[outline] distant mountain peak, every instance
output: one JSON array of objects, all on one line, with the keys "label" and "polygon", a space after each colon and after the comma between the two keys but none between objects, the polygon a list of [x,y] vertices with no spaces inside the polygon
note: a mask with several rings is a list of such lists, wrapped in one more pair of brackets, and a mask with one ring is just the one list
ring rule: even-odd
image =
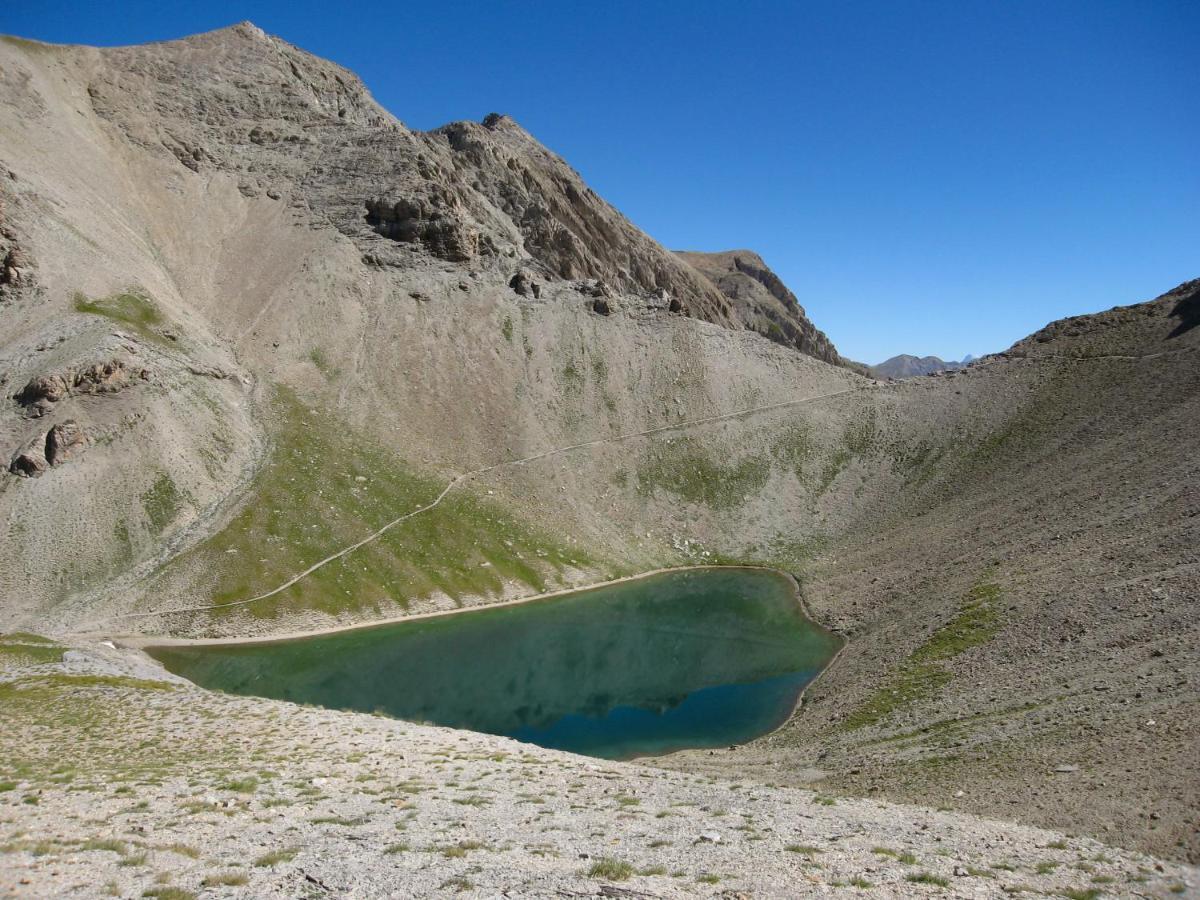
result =
[{"label": "distant mountain peak", "polygon": [[932,355],[921,357],[908,354],[899,354],[877,365],[870,367],[872,374],[879,378],[902,379],[933,374],[944,371],[951,371],[963,368],[976,358],[970,354],[961,361],[948,361]]}]

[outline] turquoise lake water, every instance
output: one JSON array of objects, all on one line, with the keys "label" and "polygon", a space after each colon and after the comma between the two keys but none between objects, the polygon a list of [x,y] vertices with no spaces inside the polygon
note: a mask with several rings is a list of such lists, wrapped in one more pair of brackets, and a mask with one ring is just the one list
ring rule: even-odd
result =
[{"label": "turquoise lake water", "polygon": [[275,642],[146,648],[171,671],[207,688],[343,709],[384,712],[395,717],[503,735],[539,745],[604,758],[622,758],[741,743],[775,729],[791,714],[800,691],[835,655],[840,639],[810,622],[801,612],[790,578],[763,569],[711,568],[668,573],[529,603]]}]

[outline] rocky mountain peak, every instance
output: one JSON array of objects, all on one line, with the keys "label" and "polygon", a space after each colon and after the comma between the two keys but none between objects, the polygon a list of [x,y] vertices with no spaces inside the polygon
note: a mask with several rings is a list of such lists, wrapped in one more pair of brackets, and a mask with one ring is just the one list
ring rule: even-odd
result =
[{"label": "rocky mountain peak", "polygon": [[797,298],[756,252],[742,249],[710,253],[678,251],[677,255],[706,278],[732,302],[739,318],[748,327],[779,343],[793,347],[803,353],[833,364],[841,364],[841,358],[831,341],[807,317]]}]

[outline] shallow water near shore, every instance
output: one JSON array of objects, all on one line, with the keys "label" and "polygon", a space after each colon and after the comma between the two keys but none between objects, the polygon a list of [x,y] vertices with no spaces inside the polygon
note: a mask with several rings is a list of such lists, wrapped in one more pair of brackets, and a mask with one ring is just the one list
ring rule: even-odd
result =
[{"label": "shallow water near shore", "polygon": [[381,712],[400,718],[503,735],[547,747],[611,759],[741,743],[777,728],[791,713],[801,691],[837,653],[840,639],[805,618],[789,577],[763,569],[707,568],[671,572],[527,603],[274,642],[147,647],[148,652],[175,673],[207,688],[343,709]]}]

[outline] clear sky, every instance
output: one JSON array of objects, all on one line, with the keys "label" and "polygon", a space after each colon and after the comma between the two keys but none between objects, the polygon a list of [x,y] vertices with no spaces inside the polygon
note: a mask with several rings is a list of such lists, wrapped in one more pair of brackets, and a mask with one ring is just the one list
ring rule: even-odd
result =
[{"label": "clear sky", "polygon": [[775,269],[844,354],[871,363],[901,352],[952,357],[998,350],[1055,318],[1148,299],[1200,273],[1200,3],[1195,0],[947,0],[939,2],[829,0],[820,3],[597,0],[593,2],[315,3],[310,0],[214,2],[8,0],[0,13],[0,31],[51,41],[110,45],[170,38],[250,19],[266,30],[359,72],[381,103],[412,127],[426,128],[495,111],[508,113],[580,171],[595,189],[663,244],[678,249],[754,248]]}]

